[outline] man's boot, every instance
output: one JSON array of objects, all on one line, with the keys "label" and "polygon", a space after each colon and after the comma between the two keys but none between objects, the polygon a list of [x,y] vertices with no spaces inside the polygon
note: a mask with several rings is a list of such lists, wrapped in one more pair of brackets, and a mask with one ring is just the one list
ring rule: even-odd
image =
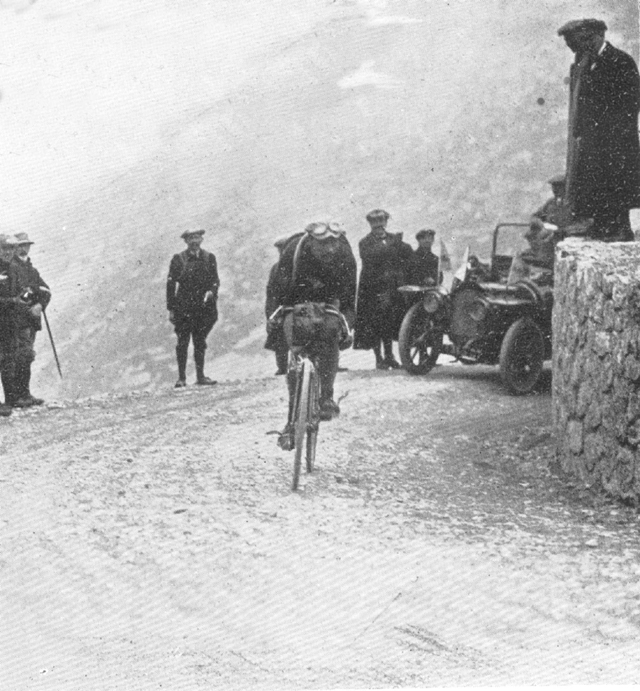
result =
[{"label": "man's boot", "polygon": [[14,387],[14,375],[6,371],[1,371],[1,378],[4,395],[5,405],[11,407],[14,403],[16,399],[13,389]]},{"label": "man's boot", "polygon": [[217,384],[217,381],[213,380],[209,378],[204,375],[204,367],[205,355],[204,351],[198,350],[194,350],[194,359],[196,367],[197,381],[196,383],[199,385],[206,385],[208,386]]},{"label": "man's boot", "polygon": [[28,366],[24,364],[20,364],[15,366],[15,372],[12,381],[11,390],[13,407],[18,408],[27,408],[33,405],[29,391],[29,378],[30,372]]},{"label": "man's boot", "polygon": [[179,376],[174,388],[181,388],[186,387],[186,369],[188,349],[188,340],[185,346],[179,338],[176,348],[176,353]]}]

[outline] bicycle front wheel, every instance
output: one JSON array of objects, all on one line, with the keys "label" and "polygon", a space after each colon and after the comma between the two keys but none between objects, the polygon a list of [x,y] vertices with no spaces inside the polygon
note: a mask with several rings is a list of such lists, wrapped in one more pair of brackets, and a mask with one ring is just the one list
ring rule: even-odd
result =
[{"label": "bicycle front wheel", "polygon": [[303,450],[305,446],[305,440],[307,433],[307,429],[309,418],[309,408],[311,376],[310,365],[312,364],[307,360],[303,360],[300,371],[298,372],[296,386],[296,398],[297,404],[295,412],[294,425],[294,431],[295,449],[292,490],[296,491],[298,487],[300,474]]}]

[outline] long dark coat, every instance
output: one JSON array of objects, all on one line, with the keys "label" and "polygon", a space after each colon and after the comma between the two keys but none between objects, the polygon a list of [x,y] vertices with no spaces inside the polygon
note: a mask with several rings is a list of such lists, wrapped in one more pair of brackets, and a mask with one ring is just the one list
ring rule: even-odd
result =
[{"label": "long dark coat", "polygon": [[403,242],[401,233],[396,234],[386,233],[382,239],[370,233],[358,243],[362,266],[358,288],[354,342],[354,348],[367,350],[379,345],[381,339],[397,340],[400,326],[406,310],[405,300],[396,288],[407,283],[412,262],[413,251],[410,245]]},{"label": "long dark coat", "polygon": [[640,206],[640,149],[638,133],[638,114],[640,107],[640,79],[634,59],[624,52],[606,43],[602,53],[582,69],[576,63],[572,67],[572,76],[574,107],[573,137],[580,137],[578,150],[571,177],[571,200],[574,213],[579,216],[591,217],[602,211],[626,210]]}]

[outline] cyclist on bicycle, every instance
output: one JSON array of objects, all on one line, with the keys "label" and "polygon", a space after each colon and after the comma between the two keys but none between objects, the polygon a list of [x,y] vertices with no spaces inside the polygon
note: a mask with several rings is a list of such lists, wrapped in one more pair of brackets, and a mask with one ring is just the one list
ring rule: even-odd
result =
[{"label": "cyclist on bicycle", "polygon": [[[304,232],[294,235],[289,239],[280,259],[275,294],[277,303],[283,307],[285,336],[290,349],[294,350],[304,348],[316,362],[320,383],[320,419],[329,420],[338,415],[340,410],[334,399],[334,382],[337,373],[340,349],[350,346],[352,338],[351,331],[355,318],[355,304],[357,271],[355,257],[343,230],[335,223],[314,222],[307,226]],[[295,380],[295,375],[290,373],[288,377],[289,401],[288,421],[280,441],[281,447],[292,448],[290,437]]]}]

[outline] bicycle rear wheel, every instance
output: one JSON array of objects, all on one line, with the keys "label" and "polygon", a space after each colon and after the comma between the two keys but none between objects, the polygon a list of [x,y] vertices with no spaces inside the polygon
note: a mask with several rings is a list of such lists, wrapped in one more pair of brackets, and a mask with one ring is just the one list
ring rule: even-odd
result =
[{"label": "bicycle rear wheel", "polygon": [[318,433],[320,420],[319,415],[320,410],[319,403],[319,379],[317,371],[313,366],[310,375],[309,408],[309,413],[307,425],[306,456],[307,473],[313,472],[315,460]]},{"label": "bicycle rear wheel", "polygon": [[292,490],[296,491],[298,487],[301,467],[302,456],[309,417],[309,403],[311,378],[310,363],[307,359],[303,359],[300,370],[297,375],[296,390],[296,405],[294,413],[294,431],[295,449]]}]

